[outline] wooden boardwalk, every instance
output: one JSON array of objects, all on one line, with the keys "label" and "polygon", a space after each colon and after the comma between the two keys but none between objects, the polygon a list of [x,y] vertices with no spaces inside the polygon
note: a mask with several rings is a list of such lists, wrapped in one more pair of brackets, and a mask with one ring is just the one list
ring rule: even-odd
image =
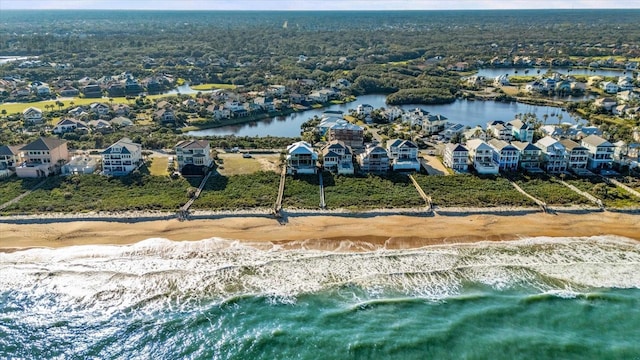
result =
[{"label": "wooden boardwalk", "polygon": [[324,188],[322,171],[319,171],[318,175],[319,177],[319,183],[320,199],[320,203],[319,205],[321,209],[326,209],[325,195]]},{"label": "wooden boardwalk", "polygon": [[279,186],[278,193],[276,201],[274,205],[274,215],[277,217],[281,217],[282,205],[284,193],[285,184],[286,180],[286,167],[283,167],[281,172],[281,176]]},{"label": "wooden boardwalk", "polygon": [[570,184],[569,184],[562,180],[558,180],[559,182],[572,190],[577,193],[588,199],[590,201],[597,205],[601,210],[604,210],[604,206],[601,200],[590,194],[586,192],[580,190],[576,187]]},{"label": "wooden boardwalk", "polygon": [[210,171],[202,180],[193,197],[191,198],[182,206],[177,215],[179,220],[186,220],[188,217],[189,209],[194,202],[200,195],[202,191],[208,180],[215,171]]},{"label": "wooden boardwalk", "polygon": [[16,203],[42,186],[48,179],[49,178],[45,178],[30,189],[16,197],[2,204],[0,204],[0,210],[2,210]]},{"label": "wooden boardwalk", "polygon": [[426,205],[427,205],[428,211],[432,211],[433,209],[432,199],[426,194],[418,183],[413,176],[414,175],[408,175],[414,186],[423,200],[424,200]]},{"label": "wooden boardwalk", "polygon": [[607,178],[603,177],[604,180],[608,182],[612,183],[618,187],[622,188],[624,190],[637,197],[640,198],[640,192],[637,191],[622,183],[615,179]]},{"label": "wooden boardwalk", "polygon": [[541,208],[544,213],[549,212],[549,208],[548,208],[546,203],[529,194],[513,181],[509,179],[508,180],[513,187],[519,192],[527,197],[533,201]]}]

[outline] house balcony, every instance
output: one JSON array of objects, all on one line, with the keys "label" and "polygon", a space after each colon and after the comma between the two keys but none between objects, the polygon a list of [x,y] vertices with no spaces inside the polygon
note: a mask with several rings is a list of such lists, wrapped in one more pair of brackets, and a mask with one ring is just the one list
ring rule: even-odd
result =
[{"label": "house balcony", "polygon": [[491,161],[485,162],[474,161],[474,167],[476,171],[480,174],[498,174],[499,172],[499,167],[496,163]]}]

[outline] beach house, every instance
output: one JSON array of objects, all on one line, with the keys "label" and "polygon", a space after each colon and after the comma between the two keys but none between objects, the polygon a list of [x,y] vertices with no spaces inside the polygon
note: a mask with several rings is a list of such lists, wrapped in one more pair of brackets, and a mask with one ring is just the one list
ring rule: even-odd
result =
[{"label": "beach house", "polygon": [[564,139],[559,142],[565,147],[567,154],[567,169],[573,172],[579,174],[583,174],[582,170],[586,169],[587,167],[589,152],[587,148],[572,140],[568,139]]},{"label": "beach house", "polygon": [[468,149],[464,146],[459,144],[454,144],[450,143],[445,146],[443,154],[443,161],[444,165],[458,172],[464,172],[468,171],[468,165],[469,153]]},{"label": "beach house", "polygon": [[288,146],[287,149],[286,161],[287,171],[288,174],[314,174],[317,172],[317,168],[316,164],[318,160],[318,155],[309,143],[303,141],[299,141]]},{"label": "beach house", "polygon": [[518,141],[525,142],[533,142],[534,128],[525,123],[522,120],[516,119],[507,123],[511,126],[511,131],[513,138]]},{"label": "beach house", "polygon": [[390,165],[390,159],[387,150],[379,146],[370,145],[365,148],[364,152],[359,154],[357,158],[358,163],[361,171],[365,173],[369,173],[380,174],[388,172]]},{"label": "beach house", "polygon": [[123,138],[118,141],[106,149],[101,153],[103,170],[102,175],[120,176],[127,175],[139,166],[142,161],[142,148],[141,144],[135,143],[128,138]]},{"label": "beach house", "polygon": [[18,177],[45,177],[59,172],[62,165],[68,161],[69,155],[66,141],[55,138],[42,137],[20,148],[23,153],[23,162],[16,166],[16,173]]},{"label": "beach house", "polygon": [[209,167],[212,165],[211,151],[209,141],[203,140],[185,140],[180,142],[175,146],[176,158],[176,169],[185,176],[195,176],[204,175]]},{"label": "beach house", "polygon": [[491,139],[487,142],[493,149],[493,162],[498,164],[499,169],[502,171],[513,171],[517,170],[519,162],[519,149],[508,143],[504,141],[496,139]]},{"label": "beach house", "polygon": [[542,171],[540,167],[541,161],[541,149],[529,142],[514,141],[510,144],[519,150],[519,167],[524,170],[530,172],[540,172]]},{"label": "beach house", "polygon": [[322,148],[323,162],[323,167],[324,169],[335,173],[347,175],[354,175],[353,156],[352,149],[342,141],[334,140]]},{"label": "beach house", "polygon": [[544,169],[550,173],[558,173],[565,172],[567,167],[567,156],[565,147],[557,140],[549,136],[546,136],[535,143],[535,146],[541,149],[543,159]]},{"label": "beach house", "polygon": [[420,163],[418,159],[418,147],[413,141],[398,139],[388,141],[387,149],[391,163],[391,166],[394,171],[420,171]]},{"label": "beach house", "polygon": [[13,146],[9,145],[0,146],[0,178],[8,177],[14,174],[16,164],[22,163],[22,153],[19,149],[24,145],[17,145]]},{"label": "beach house", "polygon": [[615,147],[613,144],[599,136],[595,135],[590,135],[581,140],[581,145],[587,149],[589,153],[587,168],[591,170],[610,169],[613,164],[613,158]]},{"label": "beach house", "polygon": [[469,151],[469,156],[471,163],[478,174],[499,174],[499,169],[498,164],[493,161],[493,148],[484,141],[480,139],[474,139],[467,141],[466,146]]}]

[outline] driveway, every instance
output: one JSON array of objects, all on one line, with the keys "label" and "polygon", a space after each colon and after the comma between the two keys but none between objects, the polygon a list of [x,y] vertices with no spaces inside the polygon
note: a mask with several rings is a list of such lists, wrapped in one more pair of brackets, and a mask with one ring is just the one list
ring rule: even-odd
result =
[{"label": "driveway", "polygon": [[430,155],[422,155],[421,153],[420,160],[422,165],[426,170],[429,175],[449,175],[451,174],[448,170],[436,156]]}]

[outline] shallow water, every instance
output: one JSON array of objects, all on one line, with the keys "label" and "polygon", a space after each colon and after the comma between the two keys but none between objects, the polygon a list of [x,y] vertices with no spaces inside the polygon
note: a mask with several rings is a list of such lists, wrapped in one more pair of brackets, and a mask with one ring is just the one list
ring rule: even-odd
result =
[{"label": "shallow water", "polygon": [[534,238],[505,243],[486,243],[426,247],[421,249],[330,252],[303,248],[305,243],[289,247],[255,245],[219,239],[185,242],[152,239],[128,246],[83,246],[55,249],[34,249],[0,254],[0,358],[126,358],[307,359],[382,358],[386,359],[463,358],[564,358],[630,359],[640,356],[636,333],[640,318],[640,243],[619,237],[602,236],[587,238]]}]

